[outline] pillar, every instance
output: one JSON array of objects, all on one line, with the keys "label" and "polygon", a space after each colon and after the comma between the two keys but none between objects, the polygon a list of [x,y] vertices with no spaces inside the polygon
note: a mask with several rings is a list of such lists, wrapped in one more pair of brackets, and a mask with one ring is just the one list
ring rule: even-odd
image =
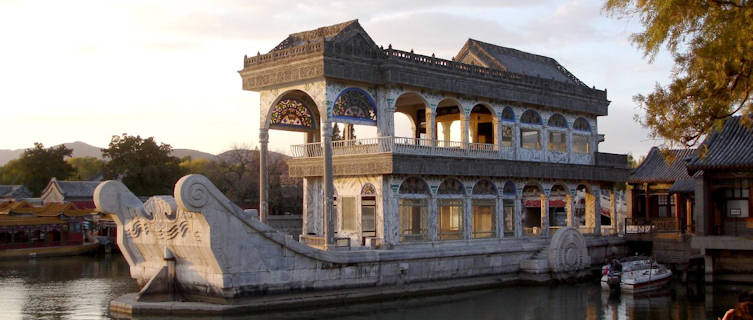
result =
[{"label": "pillar", "polygon": [[516,192],[516,196],[513,202],[514,204],[514,232],[516,238],[520,238],[523,236],[522,217],[522,189],[520,189]]},{"label": "pillar", "polygon": [[259,179],[259,220],[263,223],[267,223],[268,209],[268,172],[267,168],[268,148],[268,129],[260,129],[259,138],[260,142]]},{"label": "pillar", "polygon": [[675,220],[677,227],[677,231],[680,232],[682,231],[680,227],[681,227],[681,221],[682,223],[681,216],[681,211],[682,205],[681,207],[680,201],[679,194],[676,193],[672,195],[674,197],[675,213]]},{"label": "pillar", "polygon": [[505,233],[504,224],[504,202],[502,196],[498,195],[496,199],[495,212],[495,219],[496,237],[500,239],[504,237],[504,231]]},{"label": "pillar", "polygon": [[[461,140],[465,148],[468,148],[468,144],[470,143],[469,134],[469,117],[470,117],[468,113],[465,113],[465,117],[461,118]],[[461,107],[461,112],[465,112]]]},{"label": "pillar", "polygon": [[644,205],[645,211],[644,211],[646,223],[650,222],[650,211],[649,192],[649,188],[647,182],[643,184],[644,191],[644,195],[645,203]]},{"label": "pillar", "polygon": [[438,201],[436,195],[432,194],[429,199],[429,205],[430,205],[428,214],[429,216],[428,224],[429,232],[429,239],[433,241],[438,241],[439,239],[438,232],[439,234],[438,214],[439,216]]},{"label": "pillar", "polygon": [[540,225],[541,229],[540,235],[544,236],[548,236],[549,232],[548,198],[549,190],[546,190],[544,194],[540,194],[541,210],[541,221]]},{"label": "pillar", "polygon": [[[443,128],[443,141],[447,142],[451,141],[451,126],[452,122],[450,121],[443,121],[442,123],[441,121]],[[446,147],[450,144],[446,144],[444,146]]]},{"label": "pillar", "polygon": [[566,196],[566,206],[567,222],[567,226],[570,227],[576,227],[574,221],[574,205],[573,201],[574,198],[569,192]]},{"label": "pillar", "polygon": [[463,234],[463,238],[467,240],[472,238],[472,205],[470,196],[466,195],[463,199],[463,219],[462,223],[463,231],[462,229]]},{"label": "pillar", "polygon": [[594,193],[595,200],[594,203],[594,215],[595,213],[594,222],[594,234],[599,235],[601,234],[601,221],[600,194],[600,190],[595,188]]},{"label": "pillar", "polygon": [[[430,106],[426,106],[425,112],[426,130],[426,139],[431,140],[431,145],[435,145],[435,141],[437,137],[436,132],[436,114],[432,110]],[[418,126],[418,122],[416,125]]]},{"label": "pillar", "polygon": [[395,137],[394,128],[394,115],[395,109],[393,104],[392,106],[392,99],[387,99],[385,90],[381,88],[377,88],[376,96],[377,116],[377,137]]},{"label": "pillar", "polygon": [[520,140],[521,139],[520,134],[520,128],[519,124],[516,119],[516,121],[512,130],[513,135],[512,140],[513,154],[514,152],[513,159],[520,160],[519,158]]},{"label": "pillar", "polygon": [[692,202],[689,198],[685,200],[686,204],[686,232],[688,233],[692,233],[694,232],[693,227],[693,211]]},{"label": "pillar", "polygon": [[618,219],[617,218],[616,199],[615,188],[613,187],[609,190],[610,194],[610,201],[609,205],[610,217],[610,234],[612,234],[616,233],[618,229],[617,226]]},{"label": "pillar", "polygon": [[324,138],[322,140],[324,154],[323,152],[324,167],[323,178],[325,202],[324,207],[324,228],[327,247],[334,246],[334,234],[333,191],[334,193],[333,176],[332,149],[332,124],[328,119],[324,121],[322,128]]}]

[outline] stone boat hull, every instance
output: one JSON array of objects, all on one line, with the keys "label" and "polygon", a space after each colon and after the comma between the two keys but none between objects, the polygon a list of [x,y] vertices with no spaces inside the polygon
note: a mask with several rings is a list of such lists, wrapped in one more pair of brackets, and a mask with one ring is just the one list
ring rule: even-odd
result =
[{"label": "stone boat hull", "polygon": [[[236,305],[257,297],[360,288],[397,287],[450,279],[484,279],[491,283],[518,278],[522,265],[527,266],[525,272],[539,275],[536,279],[547,279],[577,275],[590,266],[589,248],[601,258],[609,246],[619,246],[620,240],[586,239],[574,228],[562,228],[551,238],[461,240],[396,246],[388,249],[348,250],[321,250],[305,245],[259,221],[236,206],[202,175],[188,175],[175,184],[175,197],[156,196],[143,203],[118,181],[105,181],[95,191],[95,202],[99,210],[113,215],[118,227],[118,245],[130,267],[131,276],[144,287],[133,299],[142,302],[187,301],[224,305]],[[131,310],[121,304],[121,313]]]}]

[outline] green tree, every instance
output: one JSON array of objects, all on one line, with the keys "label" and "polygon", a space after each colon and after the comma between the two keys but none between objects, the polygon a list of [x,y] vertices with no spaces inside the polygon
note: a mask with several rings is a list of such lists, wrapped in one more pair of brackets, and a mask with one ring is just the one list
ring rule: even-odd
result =
[{"label": "green tree", "polygon": [[664,138],[670,145],[678,144],[690,147],[695,145],[714,128],[719,128],[723,120],[735,114],[743,114],[741,121],[750,127],[753,104],[751,97],[753,85],[753,2],[746,0],[717,0],[695,1],[673,0],[608,0],[603,8],[607,13],[621,17],[639,17],[645,30],[632,35],[631,39],[651,61],[664,46],[673,57],[675,64],[670,85],[663,86],[657,83],[653,91],[646,95],[638,94],[633,98],[646,113],[641,123],[649,129],[652,136]]},{"label": "green tree", "polygon": [[98,175],[103,173],[105,164],[103,160],[98,159],[94,157],[77,157],[75,158],[70,158],[66,160],[75,170],[75,174],[73,174],[70,178],[74,180],[90,180]]},{"label": "green tree", "polygon": [[20,157],[7,163],[0,171],[0,181],[4,184],[23,184],[36,195],[39,195],[52,177],[60,179],[65,179],[72,175],[75,171],[73,167],[65,161],[65,157],[69,157],[73,151],[62,145],[55,147],[44,148],[43,144],[39,143],[34,143],[34,148],[26,149]]},{"label": "green tree", "polygon": [[174,185],[184,172],[180,165],[180,159],[170,155],[172,148],[169,144],[160,143],[159,146],[152,137],[143,140],[140,136],[130,136],[125,133],[121,136],[113,136],[108,148],[102,150],[104,158],[109,161],[105,164],[104,177],[110,179],[122,178],[123,183],[135,194],[143,196],[173,194]]}]

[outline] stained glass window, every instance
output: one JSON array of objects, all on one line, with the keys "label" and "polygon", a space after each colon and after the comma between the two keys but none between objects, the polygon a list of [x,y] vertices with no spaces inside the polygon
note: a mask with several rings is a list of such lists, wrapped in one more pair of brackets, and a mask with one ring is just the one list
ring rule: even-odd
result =
[{"label": "stained glass window", "polygon": [[590,131],[590,126],[586,120],[582,118],[577,118],[574,123],[573,125],[573,129],[583,131]]},{"label": "stained glass window", "polygon": [[504,186],[503,189],[503,193],[506,195],[515,195],[515,184],[511,181],[507,181]]},{"label": "stained glass window", "polygon": [[370,183],[366,183],[362,188],[361,193],[363,195],[375,195],[376,193],[375,187]]},{"label": "stained glass window", "polygon": [[281,127],[309,129],[315,129],[313,117],[311,112],[300,100],[292,98],[284,98],[277,103],[273,108],[270,119],[270,127]]},{"label": "stained glass window", "polygon": [[376,106],[363,90],[355,88],[348,88],[342,92],[335,102],[333,110],[333,116],[336,118],[357,119],[372,122],[376,122]]},{"label": "stained glass window", "polygon": [[564,117],[560,114],[554,114],[549,118],[548,122],[548,126],[552,127],[567,128],[567,122]]},{"label": "stained glass window", "polygon": [[540,115],[536,112],[532,110],[527,110],[522,114],[521,119],[521,123],[534,124],[540,125],[542,122]]}]

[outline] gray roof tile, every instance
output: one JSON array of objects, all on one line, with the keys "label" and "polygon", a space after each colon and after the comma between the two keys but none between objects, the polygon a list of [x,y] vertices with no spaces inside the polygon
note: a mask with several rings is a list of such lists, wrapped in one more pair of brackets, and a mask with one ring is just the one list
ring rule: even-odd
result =
[{"label": "gray roof tile", "polygon": [[740,123],[740,116],[736,116],[727,119],[724,124],[721,130],[713,132],[702,144],[708,148],[708,152],[702,157],[695,156],[688,164],[688,169],[692,171],[707,169],[724,169],[747,168],[753,168],[753,129],[746,127]]},{"label": "gray roof tile", "polygon": [[632,183],[655,182],[674,182],[680,179],[690,179],[686,167],[686,159],[695,154],[696,149],[680,149],[668,150],[673,156],[672,162],[668,163],[659,148],[653,147],[639,167],[634,170],[628,180]]}]

